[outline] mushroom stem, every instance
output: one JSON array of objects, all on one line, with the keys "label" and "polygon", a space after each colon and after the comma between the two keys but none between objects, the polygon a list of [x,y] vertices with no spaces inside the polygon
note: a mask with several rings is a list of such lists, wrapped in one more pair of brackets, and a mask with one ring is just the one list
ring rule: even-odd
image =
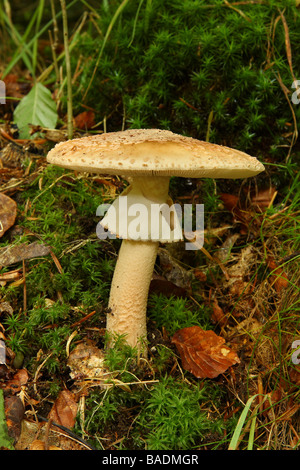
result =
[{"label": "mushroom stem", "polygon": [[[156,176],[144,177],[133,177],[129,187],[113,204],[101,222],[101,224],[123,239],[113,277],[108,307],[109,311],[107,318],[107,330],[110,335],[109,346],[114,343],[113,335],[124,335],[126,342],[133,347],[137,347],[140,354],[146,355],[146,338],[147,334],[146,321],[146,316],[148,293],[160,240],[161,241],[168,242],[182,238],[182,230],[173,211],[161,213],[161,207],[171,208],[173,203],[168,195],[169,183],[169,177]],[[126,207],[121,207],[124,199],[126,199]],[[140,216],[136,217],[135,205]],[[159,210],[154,212],[155,206]],[[141,230],[135,232],[137,227]]]},{"label": "mushroom stem", "polygon": [[145,356],[147,331],[146,322],[146,314],[148,294],[159,244],[159,242],[153,241],[141,241],[123,240],[116,265],[111,287],[109,305],[109,312],[107,318],[107,330],[109,334],[124,335],[127,344],[133,347],[137,347],[141,354]]}]

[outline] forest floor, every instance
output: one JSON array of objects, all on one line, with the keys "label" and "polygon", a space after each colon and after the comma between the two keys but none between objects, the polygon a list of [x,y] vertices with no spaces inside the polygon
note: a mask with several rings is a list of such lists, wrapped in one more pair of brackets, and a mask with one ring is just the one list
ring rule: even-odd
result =
[{"label": "forest floor", "polygon": [[[0,108],[0,447],[17,449],[116,450],[216,450],[239,449],[287,450],[300,448],[300,348],[299,314],[300,308],[299,236],[300,218],[299,145],[290,132],[288,139],[286,162],[277,163],[266,151],[263,160],[265,171],[256,177],[238,181],[172,178],[169,192],[175,204],[204,203],[205,219],[204,246],[196,251],[187,251],[183,242],[160,246],[150,288],[148,306],[148,356],[140,357],[119,338],[113,349],[107,348],[106,317],[111,282],[121,240],[100,240],[96,234],[98,205],[114,200],[128,184],[120,178],[67,171],[47,164],[46,155],[53,145],[68,138],[67,114],[61,107],[57,129],[38,127],[30,129],[36,136],[21,137],[14,122],[14,110],[20,100],[28,94],[33,84],[29,74],[16,64],[5,78],[8,99]],[[106,130],[102,121],[97,127],[92,110],[85,110],[73,118],[74,138]],[[40,87],[38,91],[47,100],[45,89]]]}]

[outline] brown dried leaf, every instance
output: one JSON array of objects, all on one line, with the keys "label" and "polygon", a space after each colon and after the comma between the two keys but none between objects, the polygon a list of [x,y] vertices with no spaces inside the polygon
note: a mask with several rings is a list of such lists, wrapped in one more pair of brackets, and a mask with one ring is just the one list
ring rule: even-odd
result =
[{"label": "brown dried leaf", "polygon": [[9,142],[0,152],[0,167],[2,166],[1,165],[6,168],[14,169],[21,168],[23,163],[25,159],[28,155],[28,152],[25,152],[22,147],[16,146],[13,142]]},{"label": "brown dried leaf", "polygon": [[1,193],[0,194],[0,238],[3,236],[6,231],[14,225],[17,213],[17,203],[7,196]]},{"label": "brown dried leaf", "polygon": [[4,80],[6,87],[6,96],[8,96],[12,98],[16,98],[15,103],[19,99],[23,98],[29,91],[31,87],[31,85],[19,79],[19,77],[15,74],[12,73],[7,75],[4,79]]},{"label": "brown dried leaf", "polygon": [[[36,439],[30,444],[29,449],[30,450],[37,451],[46,450],[46,446],[45,444],[42,440]],[[61,448],[53,445],[48,446],[48,450],[62,450]]]},{"label": "brown dried leaf", "polygon": [[10,302],[3,301],[1,302],[0,303],[0,314],[3,313],[7,313],[11,315],[13,314],[13,309],[9,303]]},{"label": "brown dried leaf", "polygon": [[42,440],[36,439],[30,445],[29,450],[37,451],[44,450],[45,450],[45,444]]},{"label": "brown dried leaf", "polygon": [[[0,286],[5,286],[8,282],[17,281],[21,279],[22,278],[22,274],[19,268],[2,274],[0,274]],[[0,314],[2,310],[2,303],[0,303]]]},{"label": "brown dried leaf", "polygon": [[178,297],[183,297],[183,298],[187,297],[187,291],[185,288],[178,286],[164,277],[156,274],[154,272],[150,285],[150,290],[149,288],[150,293],[162,294],[167,297],[175,296]]},{"label": "brown dried leaf", "polygon": [[271,276],[270,276],[272,284],[274,287],[277,293],[279,293],[282,289],[287,288],[287,287],[289,283],[287,275],[280,266],[278,266],[274,260],[270,256],[267,260],[267,264],[269,268],[272,272]]},{"label": "brown dried leaf", "polygon": [[212,303],[212,313],[211,317],[214,322],[219,324],[220,326],[224,326],[227,324],[228,320],[228,319],[221,307],[219,305],[217,300],[215,298]]},{"label": "brown dried leaf", "polygon": [[247,233],[250,224],[253,218],[253,214],[249,211],[241,207],[240,201],[237,196],[225,193],[221,193],[220,197],[226,209],[229,210],[232,214],[235,222],[241,223],[241,228],[240,233]]},{"label": "brown dried leaf", "polygon": [[158,253],[159,260],[160,266],[162,270],[162,275],[169,281],[185,290],[191,291],[191,283],[194,277],[194,273],[191,271],[186,269],[177,262],[167,249],[159,248]]},{"label": "brown dried leaf", "polygon": [[294,365],[289,370],[289,378],[291,382],[297,386],[299,386],[300,384],[300,365],[296,364]]},{"label": "brown dried leaf", "polygon": [[74,427],[78,407],[75,399],[75,395],[70,391],[66,390],[62,390],[59,394],[49,414],[48,418],[53,420],[56,423],[70,429]]},{"label": "brown dried leaf", "polygon": [[67,133],[65,129],[48,129],[38,125],[30,125],[30,133],[33,134],[37,133],[37,132],[41,133],[46,140],[57,143],[60,142],[67,140]]},{"label": "brown dried leaf", "polygon": [[193,272],[196,279],[201,282],[206,282],[207,278],[207,276],[205,272],[198,268],[195,268]]},{"label": "brown dried leaf", "polygon": [[76,116],[75,119],[75,126],[80,129],[88,129],[92,128],[95,124],[95,119],[94,121],[95,115],[96,114],[92,111],[84,111]]},{"label": "brown dried leaf", "polygon": [[276,190],[275,188],[271,186],[271,187],[267,189],[261,190],[251,198],[252,204],[258,208],[259,210],[264,211],[268,208],[273,201],[276,195]]},{"label": "brown dried leaf", "polygon": [[44,245],[37,242],[34,242],[30,244],[23,243],[19,245],[13,245],[5,247],[0,249],[0,266],[8,266],[19,262],[25,260],[37,257],[43,257],[48,255],[51,251],[50,247]]},{"label": "brown dried leaf", "polygon": [[95,346],[92,342],[88,341],[83,341],[78,344],[69,355],[67,365],[71,369],[70,376],[73,378],[97,378],[102,379],[107,371],[104,365],[104,352],[100,349]]},{"label": "brown dried leaf", "polygon": [[27,384],[29,378],[28,371],[25,369],[19,369],[13,376],[10,380],[7,381],[3,387],[3,388],[11,393],[15,394],[20,392],[22,387],[23,386]]},{"label": "brown dried leaf", "polygon": [[232,248],[240,236],[239,234],[235,233],[234,234],[230,234],[222,244],[220,248],[217,251],[217,256],[219,260],[223,263],[224,263],[229,260]]},{"label": "brown dried leaf", "polygon": [[206,331],[197,326],[192,326],[177,331],[172,337],[172,341],[176,346],[180,355],[182,363],[182,367],[190,372],[197,378],[214,378],[223,373],[231,366],[240,362],[237,354],[225,345],[225,340],[210,330]]},{"label": "brown dried leaf", "polygon": [[16,442],[21,434],[21,425],[25,410],[23,404],[21,400],[18,396],[10,396],[5,398],[5,413],[9,436]]}]

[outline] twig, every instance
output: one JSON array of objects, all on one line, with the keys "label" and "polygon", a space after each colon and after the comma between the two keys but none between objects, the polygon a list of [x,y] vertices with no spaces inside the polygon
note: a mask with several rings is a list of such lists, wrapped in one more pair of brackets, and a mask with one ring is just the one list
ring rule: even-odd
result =
[{"label": "twig", "polygon": [[[92,450],[96,450],[95,448],[78,436],[69,429],[68,428],[57,423],[51,420],[51,427],[56,427],[65,433],[61,433],[62,435],[66,435],[71,439],[78,442],[84,446],[88,449]],[[48,419],[41,416],[42,415],[37,415],[37,418],[41,421],[47,422],[49,421]]]},{"label": "twig", "polygon": [[33,384],[34,390],[37,396],[39,396],[37,388],[37,384],[38,376],[41,370],[47,361],[52,355],[53,353],[51,352],[39,366],[36,371],[34,377]]},{"label": "twig", "polygon": [[49,419],[46,425],[45,436],[45,450],[49,450],[49,434],[53,419]]},{"label": "twig", "polygon": [[[275,55],[274,46],[276,30],[278,24],[281,19],[284,28],[285,40],[285,44],[287,59],[292,78],[295,82],[295,76],[293,71],[292,58],[292,54],[290,41],[289,34],[289,29],[286,20],[282,11],[278,9],[279,13],[279,16],[272,20],[272,24],[270,30],[270,34],[271,40],[268,45],[267,57],[266,58],[268,67],[272,67],[275,62]],[[289,97],[289,90],[284,84],[279,72],[273,72],[284,94],[290,108],[293,120],[294,126],[294,131],[293,131],[288,153],[286,157],[286,163],[289,160],[293,146],[294,146],[298,138],[298,128],[296,115],[295,113]],[[273,57],[273,63],[270,62]]]},{"label": "twig", "polygon": [[27,307],[27,296],[26,279],[26,267],[25,260],[23,260],[22,263],[23,277],[24,281],[23,286],[23,310],[25,315],[26,315]]},{"label": "twig", "polygon": [[282,11],[280,10],[279,9],[280,16],[283,24],[285,35],[285,41],[286,53],[289,66],[293,81],[296,81],[296,78],[294,74],[292,60],[292,54],[290,41],[288,24],[287,23],[286,19]]},{"label": "twig", "polygon": [[72,140],[73,134],[73,119],[72,96],[72,84],[71,69],[69,49],[68,36],[68,32],[67,13],[65,0],[60,0],[61,6],[63,23],[64,41],[65,56],[66,62],[67,86],[67,118],[68,138]]},{"label": "twig", "polygon": [[245,19],[249,22],[251,22],[251,19],[244,14],[244,12],[237,8],[232,5],[234,4],[230,4],[227,0],[223,0],[225,4],[228,8],[230,8],[240,14]]},{"label": "twig", "polygon": [[71,327],[74,327],[79,325],[90,318],[91,317],[96,313],[96,310],[95,310],[91,312],[76,322],[71,325]]}]

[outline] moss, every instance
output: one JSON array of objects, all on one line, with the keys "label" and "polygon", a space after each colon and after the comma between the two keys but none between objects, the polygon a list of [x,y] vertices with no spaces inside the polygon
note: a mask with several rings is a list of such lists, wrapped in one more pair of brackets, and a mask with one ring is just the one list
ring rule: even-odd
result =
[{"label": "moss", "polygon": [[[35,179],[28,188],[19,194],[19,210],[18,223],[22,233],[16,236],[13,243],[30,242],[37,240],[51,247],[53,255],[38,259],[26,260],[26,311],[23,310],[24,294],[24,285],[8,287],[3,292],[7,301],[12,301],[16,311],[22,310],[20,314],[7,316],[3,323],[10,333],[8,344],[15,352],[21,351],[29,355],[24,358],[31,360],[39,349],[51,350],[55,358],[59,361],[60,355],[64,358],[65,343],[72,330],[71,326],[84,314],[96,309],[98,320],[107,301],[115,260],[105,252],[108,244],[101,244],[96,235],[96,226],[98,221],[96,210],[102,199],[99,188],[88,179],[81,179],[58,168],[48,166],[39,178]],[[58,367],[48,361],[45,368]]]},{"label": "moss", "polygon": [[201,440],[210,433],[219,433],[220,439],[223,426],[220,420],[210,417],[204,406],[208,397],[209,392],[211,401],[217,402],[219,393],[213,386],[198,384],[190,386],[183,382],[179,382],[170,377],[164,377],[153,388],[151,394],[148,394],[144,404],[143,409],[138,419],[142,439],[146,441],[146,448],[150,450],[181,450],[190,449],[201,444]]},{"label": "moss", "polygon": [[[101,116],[110,116],[108,123],[109,130],[119,130],[125,116],[128,125],[134,127],[154,127],[165,128],[202,139],[206,138],[208,118],[212,112],[210,140],[219,143],[225,143],[251,153],[257,150],[259,144],[261,154],[272,147],[280,159],[284,153],[282,146],[286,141],[281,127],[292,120],[292,116],[278,79],[279,75],[286,88],[290,89],[293,81],[286,58],[285,33],[281,20],[276,25],[273,44],[271,40],[271,30],[282,2],[274,1],[254,5],[246,4],[234,9],[218,0],[196,2],[191,0],[160,2],[156,0],[144,2],[136,0],[127,4],[110,33],[109,40],[105,45],[88,98]],[[299,69],[299,13],[293,1],[285,3],[284,15],[289,26],[289,34],[292,42],[294,71]],[[82,55],[91,59],[79,79],[77,89],[78,97],[85,92],[96,63],[94,52],[94,42],[86,35],[81,38],[79,46]],[[107,30],[120,2],[114,1],[106,12],[100,10],[99,27],[102,32]],[[299,119],[300,108],[294,107],[295,114]],[[104,44],[98,36],[99,48]]]},{"label": "moss", "polygon": [[173,297],[168,298],[163,295],[152,294],[149,300],[148,314],[150,319],[154,321],[158,328],[164,327],[167,331],[169,335],[173,335],[178,330],[190,326],[198,325],[205,329],[209,327],[210,323],[209,318],[209,310],[204,306],[195,308],[188,299]]}]

